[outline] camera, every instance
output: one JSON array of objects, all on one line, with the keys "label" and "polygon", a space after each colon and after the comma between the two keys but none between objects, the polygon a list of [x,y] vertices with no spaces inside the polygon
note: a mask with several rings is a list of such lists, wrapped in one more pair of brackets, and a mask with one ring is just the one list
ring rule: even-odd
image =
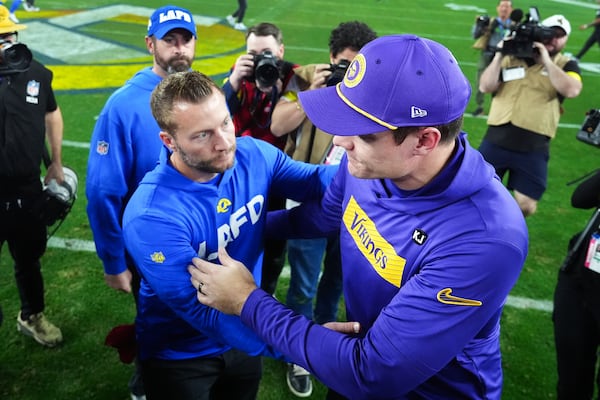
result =
[{"label": "camera", "polygon": [[600,147],[600,109],[591,109],[587,112],[583,123],[580,129],[577,133],[576,138],[581,141],[585,143]]},{"label": "camera", "polygon": [[265,51],[261,53],[254,55],[254,71],[252,76],[248,77],[248,81],[258,83],[263,87],[271,87],[275,85],[280,75],[279,65],[278,61],[271,51]]},{"label": "camera", "polygon": [[327,79],[326,86],[333,86],[342,81],[348,68],[351,62],[345,59],[343,59],[337,64],[330,64],[329,70],[332,72]]},{"label": "camera", "polygon": [[552,39],[556,36],[554,29],[540,25],[539,20],[539,14],[536,7],[531,7],[527,16],[527,21],[515,26],[508,35],[512,39],[503,41],[502,53],[506,55],[512,55],[521,58],[533,58],[534,52],[533,42],[546,42]]},{"label": "camera", "polygon": [[479,15],[476,19],[473,34],[474,39],[476,39],[482,36],[486,31],[490,23],[490,17],[487,15]]},{"label": "camera", "polygon": [[0,40],[0,76],[8,75],[26,71],[29,67],[32,60],[32,54],[28,47],[22,43]]}]

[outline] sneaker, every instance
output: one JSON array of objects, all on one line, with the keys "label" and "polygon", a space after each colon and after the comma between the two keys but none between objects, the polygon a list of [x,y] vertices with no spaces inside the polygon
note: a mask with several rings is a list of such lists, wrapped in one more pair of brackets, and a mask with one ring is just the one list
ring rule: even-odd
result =
[{"label": "sneaker", "polygon": [[16,17],[15,13],[9,13],[9,19],[13,22],[15,23],[19,23],[19,19]]},{"label": "sneaker", "polygon": [[42,312],[31,315],[28,320],[23,320],[21,317],[21,312],[19,312],[17,319],[17,330],[25,335],[33,337],[38,343],[48,347],[53,347],[62,342],[62,334],[59,328],[48,321]]},{"label": "sneaker", "polygon": [[131,393],[131,400],[146,400],[146,396],[144,395],[137,395],[133,393]]},{"label": "sneaker", "polygon": [[234,26],[236,22],[234,17],[232,15],[228,15],[226,18],[226,19],[231,26]]},{"label": "sneaker", "polygon": [[483,109],[482,107],[479,107],[477,108],[473,111],[472,116],[474,116],[474,117],[482,114],[484,110]]},{"label": "sneaker", "polygon": [[25,2],[22,3],[24,10],[28,12],[36,12],[40,11],[39,7],[37,7],[25,1]]},{"label": "sneaker", "polygon": [[298,397],[307,397],[311,395],[312,391],[312,382],[310,378],[310,373],[306,370],[300,366],[289,363],[286,378],[288,386],[291,392]]},{"label": "sneaker", "polygon": [[246,31],[247,29],[247,28],[243,22],[239,22],[234,24],[234,29],[237,30],[242,31]]}]

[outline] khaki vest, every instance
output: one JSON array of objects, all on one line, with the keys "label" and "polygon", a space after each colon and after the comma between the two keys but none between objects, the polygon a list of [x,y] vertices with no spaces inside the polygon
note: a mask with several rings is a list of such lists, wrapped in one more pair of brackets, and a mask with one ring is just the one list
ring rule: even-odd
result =
[{"label": "khaki vest", "polygon": [[[291,154],[293,159],[314,164],[318,164],[322,163],[331,145],[333,139],[333,135],[329,135],[315,127],[308,119],[306,119],[297,130],[289,134],[285,149],[286,154]],[[315,68],[314,64],[297,67],[294,71],[297,77],[304,82],[300,87],[304,86],[304,90],[308,87],[314,73]]]},{"label": "khaki vest", "polygon": [[[557,91],[552,85],[542,64],[535,64],[529,67],[524,60],[509,55],[502,60],[502,68],[521,67],[525,69],[525,78],[503,83],[493,97],[487,123],[494,126],[510,123],[516,126],[551,138],[555,136],[559,121],[561,111]],[[553,61],[561,69],[571,59],[559,53],[554,57]]]}]

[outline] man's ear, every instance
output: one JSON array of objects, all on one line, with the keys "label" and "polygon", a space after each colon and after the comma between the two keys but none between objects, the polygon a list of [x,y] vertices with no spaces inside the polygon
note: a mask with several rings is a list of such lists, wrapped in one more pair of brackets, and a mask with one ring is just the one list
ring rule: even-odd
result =
[{"label": "man's ear", "polygon": [[176,147],[173,138],[169,133],[162,131],[159,134],[159,136],[164,145],[168,147],[171,151],[175,152],[176,151]]},{"label": "man's ear", "polygon": [[150,54],[154,54],[154,44],[151,37],[146,36],[145,39],[147,50],[148,50]]},{"label": "man's ear", "polygon": [[431,127],[423,127],[425,128],[420,128],[418,132],[417,131],[418,142],[417,146],[415,150],[422,153],[427,153],[433,150],[438,146],[441,139],[441,132],[437,128]]}]

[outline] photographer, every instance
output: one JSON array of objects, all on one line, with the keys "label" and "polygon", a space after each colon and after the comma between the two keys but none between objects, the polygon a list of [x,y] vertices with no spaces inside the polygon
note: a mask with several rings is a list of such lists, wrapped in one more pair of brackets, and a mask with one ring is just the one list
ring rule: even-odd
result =
[{"label": "photographer", "polygon": [[[62,343],[62,332],[45,317],[44,285],[40,261],[46,249],[47,241],[47,227],[45,222],[34,214],[35,205],[43,200],[43,187],[40,180],[43,155],[46,137],[50,146],[51,160],[45,178],[46,185],[54,178],[60,185],[64,180],[61,153],[63,134],[63,119],[52,88],[53,73],[37,61],[30,59],[31,52],[18,42],[18,31],[25,29],[25,25],[16,24],[9,19],[9,9],[0,5],[0,39],[2,46],[2,55],[0,62],[0,249],[6,241],[14,263],[15,275],[21,306],[16,320],[18,331],[31,337],[43,346],[52,347]],[[30,63],[25,62],[22,68],[10,68],[19,64],[12,56],[25,56]]]},{"label": "photographer", "polygon": [[[496,9],[497,15],[493,20],[486,16],[477,16],[475,24],[472,31],[473,38],[477,39],[472,47],[481,51],[479,61],[477,67],[477,84],[479,85],[480,79],[483,72],[490,63],[495,53],[497,44],[501,41],[509,30],[512,22],[510,18],[512,10],[512,0],[500,0],[497,5]],[[477,107],[471,115],[475,116],[482,114],[484,110],[484,93],[477,89],[475,99]]]},{"label": "photographer", "polygon": [[575,98],[581,91],[582,85],[579,67],[577,63],[561,53],[567,42],[572,27],[563,15],[554,15],[542,21],[541,25],[527,24],[522,31],[541,32],[552,35],[543,42],[533,40],[526,47],[531,51],[532,57],[522,57],[504,53],[501,48],[509,46],[509,42],[522,43],[521,38],[514,35],[506,38],[498,44],[499,49],[482,75],[479,89],[485,93],[494,93],[487,122],[488,128],[479,149],[487,161],[493,165],[501,179],[508,173],[507,187],[512,191],[519,206],[526,217],[536,212],[538,202],[546,189],[550,142],[556,133],[564,98]]},{"label": "photographer", "polygon": [[[294,70],[298,65],[284,61],[283,33],[275,24],[263,22],[249,28],[246,37],[246,53],[238,58],[223,86],[228,107],[231,114],[237,136],[250,136],[270,143],[283,150],[286,144],[286,132],[275,133],[272,129],[271,119],[276,105],[282,94],[297,86]],[[271,294],[275,292],[277,280],[285,261],[285,240],[272,240],[265,243],[262,278],[262,287]],[[285,198],[270,194],[268,200],[268,210],[285,209]]]},{"label": "photographer", "polygon": [[[228,106],[232,115],[236,130],[237,136],[251,136],[268,142],[283,150],[286,142],[285,132],[274,134],[271,129],[271,114],[281,95],[292,81],[294,76],[293,70],[297,65],[283,61],[284,53],[283,34],[278,27],[270,23],[261,23],[249,28],[246,37],[247,54],[241,55],[237,60],[223,86]],[[269,75],[264,77],[256,73],[258,64],[257,60],[266,60],[266,70]],[[274,81],[270,79],[273,63],[279,70],[279,76]]]},{"label": "photographer", "polygon": [[[598,233],[599,227],[598,213],[595,213],[588,225],[591,229],[580,232],[573,237],[569,245],[569,256],[559,272],[554,295],[554,304],[553,319],[558,373],[557,400],[592,399],[595,385],[600,387],[596,370],[600,340],[600,266],[588,258],[588,249],[590,258],[597,249],[597,243],[593,243],[592,234]],[[600,170],[597,170],[593,175],[581,183],[572,194],[571,203],[574,208],[588,209],[600,207]],[[580,235],[585,235],[582,240],[578,241]],[[577,243],[581,244],[574,248]]]}]

